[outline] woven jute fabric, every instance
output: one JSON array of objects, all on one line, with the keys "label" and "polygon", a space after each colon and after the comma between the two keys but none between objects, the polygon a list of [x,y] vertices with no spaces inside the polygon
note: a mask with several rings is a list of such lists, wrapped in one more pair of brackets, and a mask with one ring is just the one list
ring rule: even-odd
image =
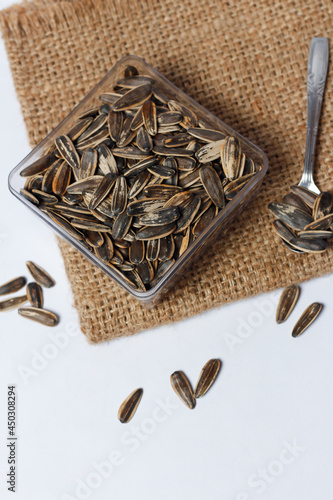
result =
[{"label": "woven jute fabric", "polygon": [[[43,0],[14,6],[0,13],[1,31],[6,44],[14,80],[32,146],[36,145],[84,96],[114,63],[124,55],[135,54],[143,58],[194,99],[257,145],[267,154],[270,163],[269,172],[259,195],[233,226],[192,269],[160,304],[149,310],[130,297],[97,268],[62,240],[60,246],[80,317],[82,330],[91,342],[100,342],[186,318],[223,304],[325,274],[333,269],[332,249],[323,254],[308,256],[289,253],[276,237],[271,227],[272,217],[267,208],[269,201],[281,201],[289,186],[299,181],[303,164],[306,129],[306,75],[309,44],[313,36],[333,37],[332,15],[333,5],[331,1],[290,0],[262,1],[171,0],[83,0],[61,1]],[[329,71],[316,154],[316,181],[321,189],[333,191],[333,150],[331,142],[333,131],[333,71]]]}]

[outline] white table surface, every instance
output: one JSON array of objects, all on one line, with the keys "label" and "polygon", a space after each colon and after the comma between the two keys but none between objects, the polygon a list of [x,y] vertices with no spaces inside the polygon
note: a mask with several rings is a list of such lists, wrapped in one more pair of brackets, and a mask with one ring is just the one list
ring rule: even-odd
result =
[{"label": "white table surface", "polygon": [[[307,500],[332,498],[333,435],[331,431],[333,416],[332,394],[333,390],[333,275],[302,284],[300,299],[291,317],[285,324],[277,326],[274,319],[276,305],[280,291],[223,307],[185,321],[127,338],[95,346],[89,345],[80,330],[62,260],[52,232],[9,193],[7,186],[7,173],[30,151],[2,40],[0,46],[0,137],[1,163],[0,201],[0,284],[19,275],[28,275],[24,261],[33,260],[45,267],[57,280],[56,287],[45,291],[45,306],[61,314],[61,322],[55,329],[47,328],[19,317],[16,311],[1,314],[0,385],[0,498],[22,500],[71,500],[76,499],[113,500],[203,500]],[[180,402],[170,386],[169,377],[174,370],[183,369],[194,385],[204,363],[213,356],[222,359],[223,367],[216,384],[192,412]],[[17,396],[16,495],[8,491],[7,386],[15,383]],[[323,302],[324,309],[320,317],[303,336],[297,339],[291,337],[292,324],[312,301]],[[144,387],[143,399],[133,420],[123,426],[116,418],[121,401],[136,387]],[[0,8],[10,4],[11,0],[0,0]]]}]

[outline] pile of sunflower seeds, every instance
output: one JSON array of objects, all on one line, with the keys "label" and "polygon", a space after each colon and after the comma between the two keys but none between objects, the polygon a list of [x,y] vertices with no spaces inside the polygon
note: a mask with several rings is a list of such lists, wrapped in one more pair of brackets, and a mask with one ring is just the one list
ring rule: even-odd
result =
[{"label": "pile of sunflower seeds", "polygon": [[[178,397],[188,408],[193,409],[195,408],[197,399],[205,395],[215,381],[221,368],[221,361],[218,359],[211,359],[206,363],[202,369],[194,391],[193,390],[190,382],[183,371],[177,371],[172,374],[170,378],[171,384]],[[121,423],[128,423],[133,417],[142,398],[143,392],[143,388],[138,388],[131,393],[123,402],[120,407],[118,413],[118,418]]]},{"label": "pile of sunflower seeds", "polygon": [[225,206],[259,170],[259,166],[246,156],[237,137],[226,136],[219,131],[205,128],[192,110],[167,96],[151,77],[138,74],[136,67],[128,66],[114,88],[100,95],[100,105],[86,111],[66,134],[58,137],[48,153],[20,172],[27,179],[21,193],[87,249],[118,273],[127,284],[141,292],[154,286]]},{"label": "pile of sunflower seeds", "polygon": [[[276,323],[281,324],[287,320],[294,308],[298,300],[300,292],[300,287],[296,285],[292,285],[285,288],[282,293],[279,301],[276,313]],[[319,315],[322,310],[323,306],[322,304],[315,302],[308,306],[296,323],[292,331],[292,336],[295,338],[301,335],[314,321]]]},{"label": "pile of sunflower seeds", "polygon": [[318,195],[303,187],[299,186],[291,186],[291,192],[286,195],[283,199],[283,203],[271,203],[268,207],[277,218],[273,223],[273,227],[281,239],[288,249],[298,253],[320,253],[325,251],[327,247],[327,241],[333,237],[333,217],[332,208],[333,202],[331,193],[323,192]]},{"label": "pile of sunflower seeds", "polygon": [[[18,309],[18,313],[23,317],[51,327],[56,326],[59,322],[58,316],[54,313],[43,308],[44,302],[43,290],[42,287],[49,288],[53,287],[55,283],[54,279],[40,266],[30,261],[25,263],[31,275],[35,281],[28,283],[26,278],[22,276],[11,280],[0,286],[0,296],[7,295],[17,292],[26,286],[26,294],[10,298],[0,302],[0,312],[6,312],[14,309]],[[26,302],[30,302],[31,306],[22,307]]]}]

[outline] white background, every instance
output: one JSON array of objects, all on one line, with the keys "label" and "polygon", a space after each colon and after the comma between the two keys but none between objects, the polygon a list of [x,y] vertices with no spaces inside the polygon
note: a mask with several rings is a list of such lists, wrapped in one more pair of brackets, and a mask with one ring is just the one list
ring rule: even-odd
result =
[{"label": "white background", "polygon": [[[123,339],[96,346],[89,345],[80,330],[62,260],[52,232],[9,193],[7,186],[8,172],[30,151],[2,40],[0,46],[0,140],[1,162],[0,203],[0,284],[18,275],[28,275],[24,261],[33,260],[45,267],[57,280],[56,287],[45,291],[45,306],[61,314],[61,324],[52,330],[19,317],[16,311],[1,313],[0,384],[0,498],[23,500],[62,500],[90,498],[94,500],[185,500],[265,500],[298,499],[307,500],[332,498],[333,436],[332,432],[333,348],[333,278],[329,276],[302,285],[300,299],[293,314],[285,324],[277,326],[274,319],[278,292],[229,305],[189,320]],[[183,369],[194,385],[204,363],[213,356],[222,359],[223,367],[216,383],[205,397],[198,401],[196,410],[191,411],[180,402],[170,386],[169,377],[174,370]],[[7,387],[15,383],[17,395],[16,494],[7,491]],[[313,301],[323,302],[324,309],[320,317],[303,336],[297,339],[290,337],[293,324],[305,308]],[[143,399],[133,420],[126,426],[117,421],[117,411],[124,398],[136,387],[144,387]],[[11,0],[0,0],[0,8],[10,4]]]}]

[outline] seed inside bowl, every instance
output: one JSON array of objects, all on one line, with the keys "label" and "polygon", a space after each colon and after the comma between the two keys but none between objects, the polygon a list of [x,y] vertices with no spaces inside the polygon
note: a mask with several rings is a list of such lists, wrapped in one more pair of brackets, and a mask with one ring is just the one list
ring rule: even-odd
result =
[{"label": "seed inside bowl", "polygon": [[67,132],[56,138],[46,155],[24,169],[21,174],[26,180],[22,194],[105,264],[109,266],[134,288],[142,292],[154,287],[228,203],[235,197],[260,169],[242,150],[239,139],[204,127],[193,110],[166,95],[164,91],[150,76],[140,74],[132,65],[112,89],[99,95],[100,105],[85,111]]}]

